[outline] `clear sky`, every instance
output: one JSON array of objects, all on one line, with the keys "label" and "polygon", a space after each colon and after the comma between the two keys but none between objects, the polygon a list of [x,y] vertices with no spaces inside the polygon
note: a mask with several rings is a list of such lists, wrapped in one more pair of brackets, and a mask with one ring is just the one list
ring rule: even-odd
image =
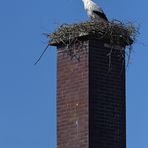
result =
[{"label": "clear sky", "polygon": [[[55,108],[56,96],[56,48],[50,47],[40,62],[37,66],[33,65],[36,60],[43,50],[47,43],[47,39],[41,34],[44,32],[53,32],[57,26],[63,23],[71,23],[83,21],[88,19],[83,7],[81,0],[0,0],[0,148],[56,148],[56,112]],[[127,142],[127,148],[148,148],[148,49],[148,20],[147,16],[148,4],[147,0],[96,0],[103,8],[110,20],[114,18],[126,22],[131,21],[140,26],[140,35],[137,42],[134,46],[134,50],[132,56],[131,63],[127,71]]]}]

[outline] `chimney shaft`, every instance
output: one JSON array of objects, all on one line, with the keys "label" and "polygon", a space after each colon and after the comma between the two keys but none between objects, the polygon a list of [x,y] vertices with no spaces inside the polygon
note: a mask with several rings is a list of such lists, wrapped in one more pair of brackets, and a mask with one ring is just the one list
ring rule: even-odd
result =
[{"label": "chimney shaft", "polygon": [[[126,119],[125,104],[125,65],[124,61],[121,57],[121,50],[109,48],[111,46],[104,46],[105,42],[98,39],[91,39],[82,40],[77,43],[73,43],[71,46],[71,51],[75,51],[74,56],[68,56],[66,53],[60,51],[66,51],[66,46],[62,45],[57,46],[58,55],[57,58],[57,148],[126,148],[126,124],[125,117]],[[77,56],[79,56],[79,61],[77,57]]]}]

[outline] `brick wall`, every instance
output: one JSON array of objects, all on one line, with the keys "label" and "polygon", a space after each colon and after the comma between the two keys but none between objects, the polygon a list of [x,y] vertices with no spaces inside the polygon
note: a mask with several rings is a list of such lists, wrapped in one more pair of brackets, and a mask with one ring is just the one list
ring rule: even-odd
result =
[{"label": "brick wall", "polygon": [[[88,94],[88,54],[81,54],[81,57],[79,63],[77,59],[72,59],[68,56],[62,53],[58,53],[57,72],[57,144],[58,148],[88,148],[88,134],[89,130],[88,121],[89,120],[88,115],[88,101],[89,97]],[[77,49],[88,49],[88,41],[87,41],[77,46]],[[62,49],[66,47],[58,47],[58,51],[64,50]]]},{"label": "brick wall", "polygon": [[65,46],[58,46],[57,76],[57,147],[60,148],[126,148],[125,136],[126,132],[125,131],[125,76],[124,63],[120,60],[119,56],[120,52],[117,50],[112,50],[111,66],[109,69],[109,59],[107,55],[110,51],[110,49],[104,47],[104,43],[94,39],[90,39],[88,40],[79,42],[77,46],[74,43],[71,48],[75,49],[80,51],[80,61],[74,58],[71,59],[68,55],[59,52],[66,48]]},{"label": "brick wall", "polygon": [[89,53],[89,89],[90,121],[89,119],[90,127],[90,148],[125,148],[126,146],[125,135],[126,137],[125,128],[125,72],[123,59],[121,58],[121,54],[119,50],[112,50],[112,54],[111,58],[109,61],[108,53],[110,53],[111,49],[107,48],[104,48],[104,46],[103,42],[99,42],[96,40],[90,40]]}]

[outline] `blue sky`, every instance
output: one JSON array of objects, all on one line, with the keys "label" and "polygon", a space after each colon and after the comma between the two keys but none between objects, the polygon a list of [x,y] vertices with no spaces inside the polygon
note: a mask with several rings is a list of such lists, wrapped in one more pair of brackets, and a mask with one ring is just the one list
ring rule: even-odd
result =
[{"label": "blue sky", "polygon": [[[37,66],[33,65],[36,60],[43,50],[47,43],[47,39],[41,34],[44,32],[53,32],[57,26],[63,23],[71,23],[83,21],[88,19],[84,10],[81,0],[12,0],[0,0],[0,148],[43,148],[56,147],[56,110],[55,112],[56,100],[56,48],[50,47],[40,62]],[[109,19],[118,19],[125,22],[130,21],[140,25],[140,35],[137,42],[134,46],[134,50],[132,56],[131,63],[127,71],[127,90],[126,94],[127,98],[127,148],[148,148],[148,79],[148,49],[148,23],[147,14],[148,4],[147,0],[126,0],[122,1],[116,0],[96,0],[103,8]]]}]

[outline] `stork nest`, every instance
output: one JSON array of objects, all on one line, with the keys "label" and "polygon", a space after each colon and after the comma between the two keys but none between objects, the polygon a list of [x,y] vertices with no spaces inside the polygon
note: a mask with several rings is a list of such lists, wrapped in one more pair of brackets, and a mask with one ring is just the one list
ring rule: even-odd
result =
[{"label": "stork nest", "polygon": [[78,24],[74,24],[70,25],[66,24],[61,25],[54,33],[50,34],[48,34],[49,42],[50,45],[57,45],[62,43],[63,44],[67,44],[74,39],[86,36],[92,36],[97,38],[101,40],[101,39],[106,41],[110,43],[110,44],[114,44],[122,46],[130,46],[135,42],[137,33],[138,33],[138,29],[131,23],[129,23],[125,24],[119,21],[115,20],[114,20],[110,22],[103,22],[105,21],[97,22],[83,22]]},{"label": "stork nest", "polygon": [[[128,62],[126,63],[129,63],[129,61],[132,49],[132,44],[136,42],[136,38],[139,33],[137,28],[133,23],[129,23],[125,24],[119,21],[115,20],[114,20],[110,22],[103,22],[105,21],[97,22],[93,22],[87,21],[89,22],[83,22],[78,24],[74,24],[68,25],[70,24],[64,24],[57,28],[57,30],[53,33],[49,34],[45,33],[45,34],[48,38],[48,42],[49,41],[47,46],[35,64],[37,64],[40,60],[43,55],[47,49],[49,45],[54,46],[62,45],[66,46],[65,51],[61,51],[64,52],[65,53],[72,58],[76,56],[78,60],[80,56],[79,53],[76,53],[72,50],[71,50],[70,46],[77,41],[82,38],[86,39],[86,37],[91,37],[96,38],[100,40],[102,40],[106,43],[107,43],[112,46],[110,53],[108,54],[110,59],[112,51],[112,47],[113,49],[115,44],[121,47],[128,47],[129,50],[125,50],[125,54],[121,50],[121,57],[123,57],[123,61],[125,61],[125,57],[124,55],[127,55],[128,59]],[[58,52],[62,52],[60,51],[58,51]]]}]

